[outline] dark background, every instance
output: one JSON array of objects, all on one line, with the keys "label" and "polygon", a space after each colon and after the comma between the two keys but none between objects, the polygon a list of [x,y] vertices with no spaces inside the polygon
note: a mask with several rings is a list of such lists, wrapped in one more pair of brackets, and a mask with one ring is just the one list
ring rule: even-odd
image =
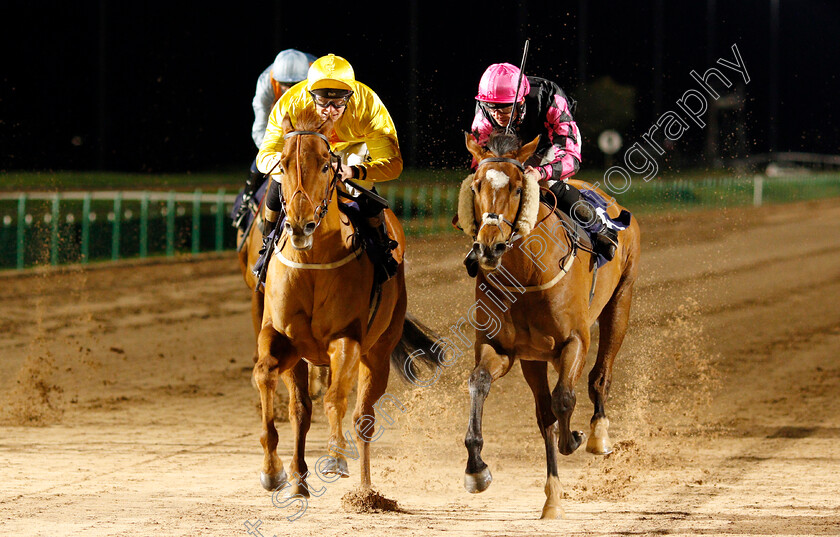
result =
[{"label": "dark background", "polygon": [[[525,36],[533,40],[526,72],[555,80],[574,97],[580,84],[605,75],[636,88],[635,121],[624,130],[625,147],[640,139],[662,111],[672,109],[684,91],[699,86],[688,74],[693,69],[703,74],[720,57],[732,60],[731,44],[737,44],[752,80],[746,87],[746,136],[750,154],[776,150],[840,153],[840,87],[837,31],[840,27],[840,2],[825,0],[692,0],[677,3],[665,0],[472,3],[425,1],[390,2],[384,5],[343,2],[126,2],[106,1],[52,2],[5,0],[0,10],[3,65],[0,92],[0,170],[98,169],[149,172],[245,170],[257,151],[250,138],[251,103],[257,76],[281,49],[293,47],[319,56],[331,52],[349,59],[359,79],[380,94],[396,123],[406,161],[418,167],[460,167],[467,163],[462,133],[470,124],[479,77],[488,64],[505,61],[518,65]],[[702,164],[703,132],[694,125],[674,147],[691,163]],[[592,140],[584,140],[584,165],[602,165],[602,158]],[[773,40],[772,2],[779,2],[778,39]],[[579,122],[585,120],[586,110],[577,110]],[[662,69],[656,69],[659,45]]]}]

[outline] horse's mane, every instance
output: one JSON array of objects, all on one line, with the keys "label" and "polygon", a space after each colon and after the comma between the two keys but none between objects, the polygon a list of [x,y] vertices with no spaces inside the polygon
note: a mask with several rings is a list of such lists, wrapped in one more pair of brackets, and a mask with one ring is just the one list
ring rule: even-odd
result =
[{"label": "horse's mane", "polygon": [[295,130],[320,132],[321,128],[325,123],[315,111],[314,109],[305,108],[296,119]]},{"label": "horse's mane", "polygon": [[502,130],[494,130],[490,135],[486,146],[487,149],[499,157],[503,156],[508,153],[516,151],[521,148],[521,142],[515,134],[507,133]]}]

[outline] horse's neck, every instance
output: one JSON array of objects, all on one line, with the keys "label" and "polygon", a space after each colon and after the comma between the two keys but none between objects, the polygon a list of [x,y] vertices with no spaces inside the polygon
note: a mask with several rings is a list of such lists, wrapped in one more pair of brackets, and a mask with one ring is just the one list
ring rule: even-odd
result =
[{"label": "horse's neck", "polygon": [[550,210],[541,204],[537,222],[542,222],[533,229],[529,235],[515,242],[510,250],[503,257],[502,264],[506,270],[524,286],[539,285],[553,278],[560,269],[560,263],[571,252],[571,247],[568,237],[561,226],[556,226],[556,216],[550,216],[542,221],[548,214]]}]

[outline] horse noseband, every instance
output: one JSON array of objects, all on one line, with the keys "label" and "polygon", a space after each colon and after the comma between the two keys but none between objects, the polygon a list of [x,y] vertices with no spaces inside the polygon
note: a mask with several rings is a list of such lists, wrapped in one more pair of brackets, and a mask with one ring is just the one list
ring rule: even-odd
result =
[{"label": "horse noseband", "polygon": [[[512,243],[522,237],[517,232],[515,224],[504,217],[494,213],[486,213],[482,219],[481,225],[476,232],[476,237],[478,232],[484,225],[485,219],[492,218],[496,220],[496,226],[500,221],[507,224],[511,229],[511,233],[505,242],[506,250],[508,250],[512,247]],[[499,162],[512,164],[517,167],[524,174],[525,168],[522,162],[514,159],[503,157],[489,157],[481,160],[476,167],[476,173],[478,168],[485,164]],[[521,199],[513,222],[518,221],[522,208],[522,202]]]}]

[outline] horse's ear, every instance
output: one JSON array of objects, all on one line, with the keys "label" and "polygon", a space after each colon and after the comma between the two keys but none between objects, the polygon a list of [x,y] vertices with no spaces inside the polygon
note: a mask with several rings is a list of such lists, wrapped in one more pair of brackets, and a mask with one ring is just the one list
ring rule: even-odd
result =
[{"label": "horse's ear", "polygon": [[323,134],[327,134],[328,135],[332,130],[334,125],[334,121],[330,118],[328,116],[328,119],[319,127],[318,131]]},{"label": "horse's ear", "polygon": [[290,132],[294,130],[294,128],[291,121],[290,115],[287,113],[284,117],[281,124],[282,129],[284,134],[288,134]]},{"label": "horse's ear", "polygon": [[527,160],[532,156],[535,151],[540,139],[540,135],[539,135],[527,144],[521,147],[518,151],[516,155],[516,160],[523,162]]},{"label": "horse's ear", "polygon": [[473,135],[469,132],[465,132],[465,140],[467,148],[474,158],[478,161],[482,160],[484,155],[486,154],[486,150],[478,144]]}]

